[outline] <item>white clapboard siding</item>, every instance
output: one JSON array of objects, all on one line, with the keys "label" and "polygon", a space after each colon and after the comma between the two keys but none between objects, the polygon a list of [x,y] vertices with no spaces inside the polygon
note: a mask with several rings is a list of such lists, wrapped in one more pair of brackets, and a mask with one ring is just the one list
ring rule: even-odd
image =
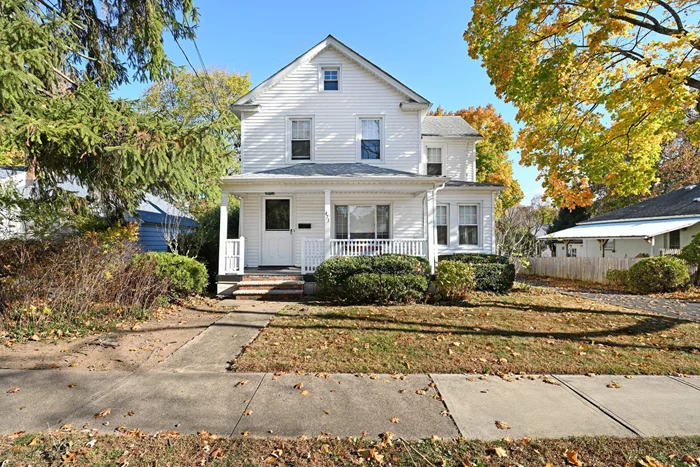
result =
[{"label": "white clapboard siding", "polygon": [[[331,48],[325,50],[308,63],[300,66],[286,78],[256,99],[255,104],[260,104],[260,111],[255,113],[245,113],[242,125],[244,135],[241,168],[243,173],[254,172],[286,165],[286,120],[288,116],[313,117],[315,132],[315,163],[356,163],[357,146],[356,139],[358,116],[383,116],[385,132],[385,160],[379,165],[410,172],[418,172],[420,160],[419,112],[402,112],[398,105],[409,98],[372,75],[355,63]],[[341,64],[341,92],[319,92],[318,64]]]},{"label": "white clapboard siding", "polygon": [[427,148],[432,147],[438,147],[442,148],[443,156],[443,170],[445,175],[455,180],[476,181],[475,174],[475,141],[465,140],[452,138],[424,137],[422,150],[423,154],[423,159],[422,173],[427,173]]}]

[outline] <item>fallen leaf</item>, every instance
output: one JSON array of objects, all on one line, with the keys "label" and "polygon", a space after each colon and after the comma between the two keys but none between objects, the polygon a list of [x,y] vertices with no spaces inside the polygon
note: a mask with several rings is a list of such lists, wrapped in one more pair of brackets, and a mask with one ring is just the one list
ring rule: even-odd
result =
[{"label": "fallen leaf", "polygon": [[505,449],[501,447],[496,447],[491,450],[491,451],[500,458],[508,457],[508,455]]},{"label": "fallen leaf", "polygon": [[303,383],[300,382],[295,385],[294,386],[295,389],[302,389],[304,387]]},{"label": "fallen leaf", "polygon": [[103,418],[107,416],[111,413],[111,408],[107,408],[99,412],[94,415],[94,418]]},{"label": "fallen leaf", "polygon": [[507,423],[504,421],[497,420],[496,422],[495,420],[495,424],[498,429],[505,430],[511,429],[511,426]]},{"label": "fallen leaf", "polygon": [[20,391],[22,389],[18,387],[15,387],[7,391],[8,394],[16,393]]},{"label": "fallen leaf", "polygon": [[643,460],[640,459],[638,462],[639,465],[643,467],[665,467],[664,464],[659,461],[655,458],[650,456],[645,456]]},{"label": "fallen leaf", "polygon": [[247,384],[248,384],[249,380],[242,380],[240,381],[233,386],[235,387],[243,386]]},{"label": "fallen leaf", "polygon": [[399,423],[400,419],[397,417],[392,417],[391,420],[391,422],[396,424]]},{"label": "fallen leaf", "polygon": [[369,449],[361,449],[357,451],[358,456],[364,459],[369,460],[373,460],[379,464],[384,464],[384,456],[378,452],[376,448],[371,448]]},{"label": "fallen leaf", "polygon": [[252,415],[253,411],[251,410],[247,410],[243,412],[244,417],[245,416],[249,416]]},{"label": "fallen leaf", "polygon": [[581,467],[583,465],[582,463],[578,458],[578,453],[575,451],[570,449],[565,451],[565,455],[567,460],[569,464],[577,467]]},{"label": "fallen leaf", "polygon": [[615,381],[610,381],[612,382],[605,386],[608,388],[621,388],[621,385]]},{"label": "fallen leaf", "polygon": [[309,391],[308,390],[304,390],[299,393],[301,394],[299,395],[304,396],[308,395]]}]

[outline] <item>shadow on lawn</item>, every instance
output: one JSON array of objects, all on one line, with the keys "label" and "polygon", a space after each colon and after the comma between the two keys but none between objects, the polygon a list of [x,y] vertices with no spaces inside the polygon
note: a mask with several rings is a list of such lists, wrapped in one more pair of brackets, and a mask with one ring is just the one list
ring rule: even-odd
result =
[{"label": "shadow on lawn", "polygon": [[[531,331],[489,328],[490,324],[486,322],[477,326],[461,326],[444,323],[433,323],[426,320],[411,321],[388,316],[360,316],[334,312],[300,316],[295,318],[334,321],[350,321],[364,323],[358,326],[327,323],[294,325],[283,321],[272,321],[268,326],[276,328],[311,329],[332,329],[356,331],[360,330],[428,334],[449,334],[468,336],[486,336],[534,338],[576,342],[594,342],[611,347],[657,350],[662,349],[681,352],[700,351],[699,346],[685,346],[665,345],[656,347],[618,342],[602,339],[614,337],[630,337],[671,330],[684,321],[655,315],[638,315],[644,319],[628,326],[584,332]],[[604,313],[572,308],[563,308],[544,306],[523,306],[531,311]],[[631,313],[608,312],[617,315],[628,315]],[[505,303],[504,308],[520,308]],[[383,324],[391,327],[379,326],[374,324]]]}]

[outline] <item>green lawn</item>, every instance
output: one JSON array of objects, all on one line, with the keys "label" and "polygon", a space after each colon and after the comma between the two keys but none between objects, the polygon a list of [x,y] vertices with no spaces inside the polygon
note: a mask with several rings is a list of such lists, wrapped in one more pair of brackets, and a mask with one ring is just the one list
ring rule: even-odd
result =
[{"label": "green lawn", "polygon": [[9,465],[80,465],[103,466],[204,465],[307,465],[316,467],[343,465],[428,465],[461,466],[574,465],[567,458],[567,453],[586,466],[689,466],[692,460],[700,457],[700,437],[670,438],[574,438],[555,440],[506,440],[495,442],[456,440],[432,440],[408,442],[385,435],[383,439],[299,439],[293,440],[237,438],[220,438],[207,434],[181,436],[172,431],[158,436],[137,432],[130,435],[104,435],[92,438],[87,435],[55,433],[23,434],[0,437],[0,460],[7,460]]},{"label": "green lawn", "polygon": [[320,305],[290,305],[271,322],[235,362],[237,371],[276,371],[394,373],[475,373],[650,374],[700,374],[700,324],[652,315],[534,288],[526,288],[507,295],[475,294],[465,306],[432,306],[428,305],[351,307]]}]

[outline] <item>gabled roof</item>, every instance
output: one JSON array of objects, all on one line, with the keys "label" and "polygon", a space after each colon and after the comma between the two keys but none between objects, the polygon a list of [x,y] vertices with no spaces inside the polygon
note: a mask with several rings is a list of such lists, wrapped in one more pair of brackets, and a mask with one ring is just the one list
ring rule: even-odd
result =
[{"label": "gabled roof", "polygon": [[481,137],[483,136],[460,116],[426,116],[422,123],[422,136],[453,137]]},{"label": "gabled roof", "polygon": [[549,234],[539,236],[538,239],[557,239],[561,240],[572,239],[600,239],[633,238],[649,238],[669,232],[689,227],[700,222],[700,217],[694,218],[664,219],[610,222],[606,223],[580,224],[576,226]]},{"label": "gabled roof", "polygon": [[429,101],[399,81],[388,73],[353,50],[331,35],[327,37],[303,54],[281,69],[269,78],[261,83],[249,92],[236,101],[232,106],[237,106],[250,104],[259,96],[274,86],[295,70],[299,66],[308,62],[328,47],[332,47],[367,70],[378,78],[394,88],[415,102],[430,105]]},{"label": "gabled roof", "polygon": [[700,184],[693,185],[652,198],[590,219],[579,224],[586,224],[608,222],[624,220],[630,220],[654,218],[695,217],[700,217]]},{"label": "gabled roof", "polygon": [[[360,163],[301,163],[284,167],[244,174],[235,178],[245,178],[265,176],[276,177],[359,177],[357,176],[370,177],[374,176],[383,177],[390,177],[427,178],[428,176]],[[434,176],[436,182],[440,182],[443,177]]]}]

